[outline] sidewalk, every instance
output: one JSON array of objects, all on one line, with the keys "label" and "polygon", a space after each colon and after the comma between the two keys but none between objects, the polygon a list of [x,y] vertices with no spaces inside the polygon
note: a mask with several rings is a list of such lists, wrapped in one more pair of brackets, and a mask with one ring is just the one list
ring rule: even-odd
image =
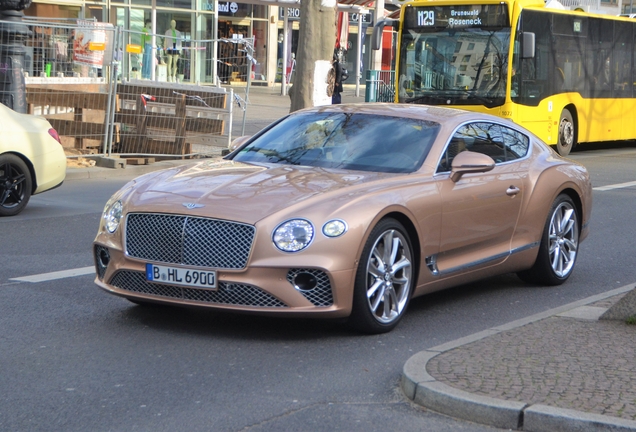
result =
[{"label": "sidewalk", "polygon": [[539,432],[572,431],[636,431],[636,326],[620,321],[597,320],[604,312],[635,285],[630,285],[535,315],[419,352],[408,360],[403,369],[402,388],[406,396],[418,404],[450,416],[506,429]]}]

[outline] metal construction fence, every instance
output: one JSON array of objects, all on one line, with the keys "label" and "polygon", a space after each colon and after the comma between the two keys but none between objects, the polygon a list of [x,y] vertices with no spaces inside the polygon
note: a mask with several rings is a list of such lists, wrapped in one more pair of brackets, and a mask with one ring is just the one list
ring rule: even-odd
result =
[{"label": "metal construction fence", "polygon": [[[26,93],[26,105],[21,111],[46,117],[60,134],[63,146],[74,151],[75,155],[116,153],[122,156],[196,157],[218,155],[231,143],[235,106],[242,110],[244,127],[253,63],[253,39],[179,40],[179,54],[166,50],[166,36],[150,35],[150,41],[141,46],[142,34],[92,20],[62,20],[55,22],[24,17],[14,37],[5,37],[0,44],[0,57],[8,57],[11,64],[0,65],[0,83],[12,90],[11,94],[3,91],[1,102],[12,107],[14,95]],[[0,27],[6,24],[14,28],[16,23],[0,21]],[[7,86],[7,80],[17,83]]]}]

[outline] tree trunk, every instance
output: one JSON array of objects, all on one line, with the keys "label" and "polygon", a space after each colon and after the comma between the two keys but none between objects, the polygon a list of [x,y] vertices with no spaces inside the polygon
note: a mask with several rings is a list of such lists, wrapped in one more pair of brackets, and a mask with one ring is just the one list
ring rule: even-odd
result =
[{"label": "tree trunk", "polygon": [[304,108],[314,106],[313,100],[315,84],[316,61],[332,61],[336,37],[336,20],[337,4],[335,0],[303,0],[300,5],[300,25],[296,64],[297,68],[295,82],[290,90],[291,104],[290,112]]}]

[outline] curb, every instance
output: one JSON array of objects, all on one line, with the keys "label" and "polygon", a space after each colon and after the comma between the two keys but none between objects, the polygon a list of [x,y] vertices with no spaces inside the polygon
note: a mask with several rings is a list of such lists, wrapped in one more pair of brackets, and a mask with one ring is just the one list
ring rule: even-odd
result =
[{"label": "curb", "polygon": [[634,289],[634,283],[625,286],[496,327],[489,329],[419,352],[408,359],[404,366],[400,384],[404,395],[417,404],[443,414],[457,418],[495,427],[516,430],[538,432],[578,432],[583,431],[636,432],[636,421],[538,404],[533,405],[520,401],[509,401],[475,394],[460,390],[438,381],[427,372],[426,368],[429,361],[440,354],[487,337],[578,308]]}]

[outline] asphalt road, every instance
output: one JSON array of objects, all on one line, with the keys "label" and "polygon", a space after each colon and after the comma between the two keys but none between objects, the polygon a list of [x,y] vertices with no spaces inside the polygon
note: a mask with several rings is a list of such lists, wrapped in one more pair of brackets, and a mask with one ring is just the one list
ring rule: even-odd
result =
[{"label": "asphalt road", "polygon": [[[126,431],[211,430],[218,431],[323,431],[427,430],[442,431],[492,431],[496,429],[452,419],[410,404],[401,394],[398,383],[404,362],[417,351],[636,281],[633,250],[636,185],[595,192],[590,236],[583,244],[573,277],[562,287],[542,288],[526,285],[512,274],[426,296],[413,301],[404,320],[392,334],[362,337],[337,322],[267,318],[164,307],[140,307],[98,290],[89,274],[52,279],[55,275],[44,276],[41,282],[16,281],[11,279],[92,266],[91,246],[104,203],[129,178],[122,177],[105,180],[68,181],[59,189],[34,197],[25,211],[17,217],[0,220],[0,430]],[[570,155],[587,166],[597,187],[635,181],[636,146],[577,152]]]}]

